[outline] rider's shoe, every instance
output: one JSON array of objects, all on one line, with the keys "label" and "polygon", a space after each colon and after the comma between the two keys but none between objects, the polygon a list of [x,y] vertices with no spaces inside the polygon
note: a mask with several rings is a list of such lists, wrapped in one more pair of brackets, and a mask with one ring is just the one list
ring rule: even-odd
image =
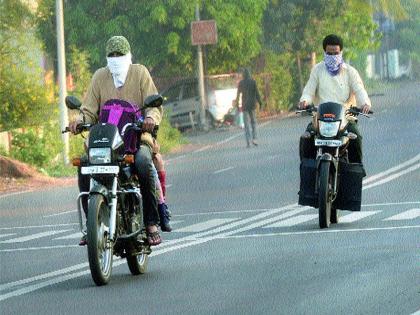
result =
[{"label": "rider's shoe", "polygon": [[80,240],[79,245],[80,246],[86,246],[87,244],[87,235],[84,234]]},{"label": "rider's shoe", "polygon": [[170,226],[170,222],[171,214],[167,207],[166,203],[163,203],[158,205],[158,209],[160,221],[160,226],[162,231],[165,232],[170,232],[172,231],[172,227]]}]

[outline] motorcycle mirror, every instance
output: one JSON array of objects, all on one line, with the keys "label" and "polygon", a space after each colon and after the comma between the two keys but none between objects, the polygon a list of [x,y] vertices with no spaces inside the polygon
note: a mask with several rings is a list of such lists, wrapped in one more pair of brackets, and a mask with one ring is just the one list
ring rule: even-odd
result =
[{"label": "motorcycle mirror", "polygon": [[71,110],[80,109],[80,108],[82,104],[78,98],[74,96],[66,96],[65,101],[66,106]]},{"label": "motorcycle mirror", "polygon": [[159,94],[156,94],[148,96],[144,102],[144,107],[159,107],[163,104],[164,98]]}]

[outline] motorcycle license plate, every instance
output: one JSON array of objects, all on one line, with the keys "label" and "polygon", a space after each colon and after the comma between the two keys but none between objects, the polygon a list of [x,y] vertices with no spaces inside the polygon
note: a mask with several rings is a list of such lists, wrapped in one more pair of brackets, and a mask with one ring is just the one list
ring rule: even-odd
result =
[{"label": "motorcycle license plate", "polygon": [[315,146],[321,146],[336,147],[340,147],[342,145],[342,141],[340,140],[331,140],[319,139],[315,139]]},{"label": "motorcycle license plate", "polygon": [[97,165],[95,166],[91,166],[83,167],[81,168],[81,172],[83,175],[96,174],[118,174],[119,172],[119,166],[105,166]]}]

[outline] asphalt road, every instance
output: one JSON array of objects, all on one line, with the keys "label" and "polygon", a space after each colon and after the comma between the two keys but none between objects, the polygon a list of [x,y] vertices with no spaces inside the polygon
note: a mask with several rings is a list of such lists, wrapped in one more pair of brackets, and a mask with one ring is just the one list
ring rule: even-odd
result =
[{"label": "asphalt road", "polygon": [[0,196],[0,314],[306,314],[412,314],[420,310],[420,183],[419,84],[413,83],[395,90],[387,90],[383,96],[372,97],[375,114],[371,119],[360,119],[360,128],[364,136],[365,166],[368,174],[364,182],[362,212],[340,211],[340,223],[326,230],[318,229],[317,210],[296,205],[299,182],[298,139],[310,117],[292,117],[268,121],[259,125],[259,146],[247,149],[242,131],[238,129],[218,130],[205,134],[192,136],[190,140],[198,146],[194,151],[167,156],[168,196],[175,232],[163,234],[165,242],[154,250],[146,274],[132,277],[124,260],[115,260],[112,281],[105,287],[95,287],[88,269],[86,249],[78,246],[79,234],[74,200],[78,190],[74,187]]}]

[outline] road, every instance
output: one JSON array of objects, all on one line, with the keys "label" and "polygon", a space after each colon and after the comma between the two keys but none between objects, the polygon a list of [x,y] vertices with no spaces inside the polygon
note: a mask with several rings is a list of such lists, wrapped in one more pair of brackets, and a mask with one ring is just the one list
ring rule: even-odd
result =
[{"label": "road", "polygon": [[299,167],[297,141],[310,117],[292,117],[267,121],[259,125],[259,146],[247,149],[242,131],[238,129],[218,130],[190,138],[197,148],[193,151],[167,156],[168,196],[175,232],[163,234],[165,242],[153,251],[147,274],[132,277],[124,260],[115,260],[112,281],[105,287],[96,287],[91,279],[87,262],[86,248],[77,246],[79,236],[74,201],[77,191],[76,187],[58,187],[40,192],[32,192],[0,196],[0,314],[119,314],[411,314],[420,310],[420,183],[419,84],[413,83],[372,98],[375,113],[371,119],[360,119],[360,128],[364,136],[365,166],[368,174],[364,181],[362,210],[359,214],[340,210],[340,223],[325,230],[318,229],[317,210],[296,205],[299,182]]}]

